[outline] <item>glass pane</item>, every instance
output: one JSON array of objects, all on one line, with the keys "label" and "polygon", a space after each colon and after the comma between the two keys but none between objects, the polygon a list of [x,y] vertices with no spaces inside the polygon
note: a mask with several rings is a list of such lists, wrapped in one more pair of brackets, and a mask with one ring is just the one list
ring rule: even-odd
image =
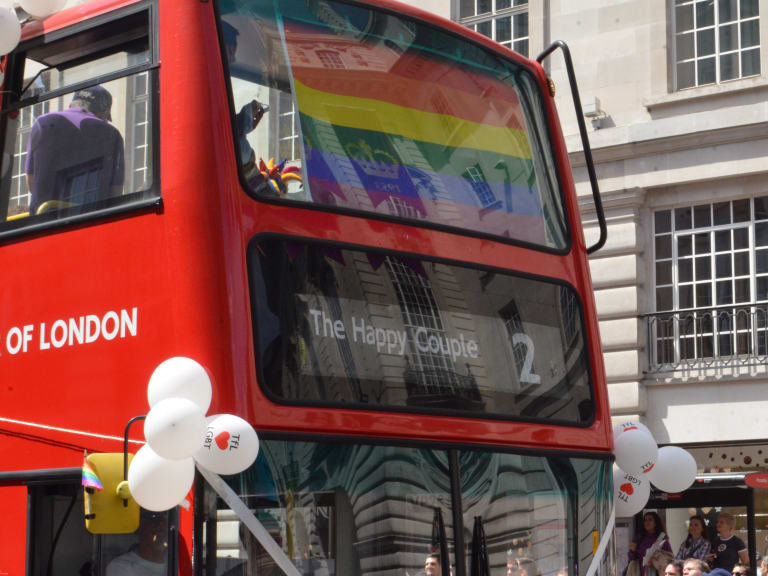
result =
[{"label": "glass pane", "polygon": [[719,27],[719,31],[720,53],[738,49],[738,35],[737,24],[732,24]]},{"label": "glass pane", "polygon": [[707,29],[697,32],[697,56],[699,57],[714,54],[715,50],[715,36],[714,29]]},{"label": "glass pane", "polygon": [[733,230],[734,242],[734,248],[738,249],[749,248],[749,230],[746,228],[738,228]]},{"label": "glass pane", "polygon": [[[262,440],[256,464],[240,475],[226,478],[302,575],[342,576],[375,573],[415,574],[426,569],[428,555],[441,553],[443,531],[448,561],[454,563],[453,544],[454,534],[447,455],[443,451],[381,445],[374,446],[341,442],[311,442]],[[215,566],[210,574],[265,575],[283,574],[266,551],[209,487],[206,499],[212,507],[206,520],[217,525],[212,533],[232,540],[241,563],[223,557],[205,558],[205,564]]]},{"label": "glass pane", "polygon": [[720,80],[725,81],[737,78],[739,73],[739,55],[737,52],[720,56]]},{"label": "glass pane", "polygon": [[672,284],[672,262],[670,259],[669,261],[659,262],[656,263],[656,285]]},{"label": "glass pane", "polygon": [[697,281],[711,278],[711,257],[700,257],[695,259],[696,275],[696,279]]},{"label": "glass pane", "polygon": [[678,231],[683,230],[690,229],[692,225],[692,211],[690,207],[684,207],[675,209],[675,229]]},{"label": "glass pane", "polygon": [[671,258],[671,235],[666,235],[664,236],[659,236],[655,237],[655,245],[656,249],[655,253],[656,259],[660,259]]},{"label": "glass pane", "polygon": [[[654,212],[654,225],[655,223],[654,231],[656,234],[670,232],[671,230],[671,213],[668,209],[663,211]],[[768,197],[765,197],[766,205],[766,218],[768,218]]]},{"label": "glass pane", "polygon": [[[302,138],[295,147],[298,155],[285,167],[294,171],[290,178],[266,179],[256,167],[262,159],[266,162],[275,152],[275,118],[254,122],[253,114],[237,114],[232,128],[241,143],[240,168],[252,194],[356,211],[463,229],[557,249],[567,247],[566,220],[540,85],[531,71],[455,34],[440,31],[422,22],[379,9],[325,0],[321,8],[304,0],[234,0],[221,5],[222,30],[231,30],[227,54],[235,57],[229,64],[234,109],[240,111],[254,100],[269,104],[285,93],[295,102]],[[492,36],[492,20],[477,24],[479,33]],[[323,57],[309,58],[306,46],[321,46]],[[480,11],[491,9],[492,0],[481,0]],[[512,25],[525,32],[524,16]],[[266,60],[262,39],[271,45]],[[332,68],[334,81],[329,83],[328,70]],[[349,21],[351,28],[336,27]],[[285,158],[274,158],[279,166]]]},{"label": "glass pane", "polygon": [[477,0],[477,13],[480,14],[491,12],[491,0]]},{"label": "glass pane", "polygon": [[755,220],[759,220],[768,219],[768,196],[754,198],[754,202]]},{"label": "glass pane", "polygon": [[693,280],[693,260],[689,258],[685,258],[687,259],[678,260],[677,266],[678,272],[678,282],[688,282]]},{"label": "glass pane", "polygon": [[688,256],[692,255],[692,235],[687,235],[685,236],[678,236],[677,241],[677,256],[680,257]]},{"label": "glass pane", "polygon": [[729,304],[732,303],[732,282],[729,280],[725,281],[721,281],[716,283],[716,291],[717,299],[716,304],[719,305]]},{"label": "glass pane", "polygon": [[737,0],[718,0],[719,16],[719,20],[721,23],[725,22],[729,22],[737,18]]},{"label": "glass pane", "polygon": [[[0,206],[8,205],[7,213],[0,211],[0,231],[53,222],[59,219],[81,216],[98,211],[157,197],[159,190],[149,190],[144,178],[134,178],[132,167],[137,164],[151,174],[152,155],[146,153],[152,139],[151,112],[137,124],[134,112],[133,85],[136,75],[93,86],[47,101],[44,106],[35,105],[22,108],[18,116],[8,115],[6,138],[19,153],[15,154],[12,170],[4,172],[0,188]],[[32,183],[29,191],[12,186],[16,179]],[[25,119],[31,123],[31,129],[23,129],[20,124]],[[141,109],[150,106],[150,100],[140,100]]]},{"label": "glass pane", "polygon": [[735,282],[736,298],[736,302],[750,302],[750,283],[749,279],[736,279]]},{"label": "glass pane", "polygon": [[768,246],[768,223],[761,222],[755,224],[755,240],[756,246]]},{"label": "glass pane", "polygon": [[676,36],[676,61],[689,60],[695,57],[694,48],[694,35],[691,31],[691,33],[680,34]]},{"label": "glass pane", "polygon": [[[495,272],[490,278],[487,271],[380,253],[292,241],[267,240],[249,245],[252,300],[256,307],[256,350],[265,378],[260,382],[270,395],[286,401],[374,409],[384,406],[421,412],[448,411],[464,414],[582,422],[591,416],[591,390],[586,363],[586,343],[579,300],[573,290],[557,284]],[[454,280],[450,288],[461,294],[462,317],[470,319],[471,325],[449,313],[447,285],[440,280],[446,274]],[[375,298],[365,296],[358,288],[362,283],[378,286]],[[481,366],[487,371],[481,386],[475,376]]]},{"label": "glass pane", "polygon": [[696,2],[696,24],[698,28],[714,25],[714,0],[704,0]]},{"label": "glass pane", "polygon": [[700,205],[694,207],[694,224],[696,228],[707,227],[711,226],[711,207],[708,203],[707,205]]},{"label": "glass pane", "polygon": [[511,39],[511,17],[503,17],[495,20],[496,26],[496,41],[501,42],[507,41]]},{"label": "glass pane", "polygon": [[511,4],[511,0],[496,0],[496,10],[501,10],[507,8],[509,8]]},{"label": "glass pane", "polygon": [[693,29],[693,4],[675,7],[675,30],[677,33]]},{"label": "glass pane", "polygon": [[695,254],[701,254],[708,253],[711,251],[710,236],[710,232],[700,233],[695,235]]},{"label": "glass pane", "polygon": [[740,14],[741,18],[747,18],[751,17],[758,16],[759,10],[759,0],[740,0]]},{"label": "glass pane", "polygon": [[677,88],[682,89],[691,87],[695,85],[695,62],[691,61],[677,64],[676,68],[677,74]]},{"label": "glass pane", "polygon": [[761,301],[768,300],[768,277],[763,276],[756,279],[756,300]]},{"label": "glass pane", "polygon": [[743,77],[760,74],[761,70],[760,59],[760,49],[755,49],[742,52],[741,56],[742,60],[742,75]]},{"label": "glass pane", "polygon": [[697,63],[698,85],[702,85],[716,82],[715,81],[715,58],[705,58],[707,59],[698,60]]},{"label": "glass pane", "polygon": [[731,232],[732,231],[728,230],[715,231],[715,250],[719,252],[722,251],[731,251]]},{"label": "glass pane", "polygon": [[732,202],[733,208],[733,222],[746,222],[750,221],[751,217],[750,210],[750,199],[743,199],[741,200],[736,200]]},{"label": "glass pane", "polygon": [[529,53],[528,51],[529,47],[529,42],[526,38],[525,40],[515,41],[513,44],[513,50],[517,52],[526,57],[528,57]]},{"label": "glass pane", "polygon": [[756,273],[768,273],[768,250],[755,250],[756,266]]},{"label": "glass pane", "polygon": [[712,305],[712,288],[711,283],[696,284],[696,307],[704,307]]},{"label": "glass pane", "polygon": [[714,224],[717,225],[727,224],[731,223],[730,202],[723,202],[721,203],[715,203],[713,206],[714,220]]},{"label": "glass pane", "polygon": [[524,11],[524,13],[516,15],[514,18],[514,37],[517,38],[528,37],[528,13]]},{"label": "glass pane", "polygon": [[727,278],[732,276],[731,254],[725,254],[721,255],[716,255],[716,278]]},{"label": "glass pane", "polygon": [[656,288],[656,310],[660,311],[673,310],[673,297],[672,299],[673,291],[672,293],[673,287],[664,287],[662,288]]},{"label": "glass pane", "polygon": [[681,309],[694,308],[693,295],[693,285],[686,285],[678,287],[678,308]]},{"label": "glass pane", "polygon": [[475,15],[475,4],[474,0],[460,0],[460,18],[465,18],[470,17]]},{"label": "glass pane", "polygon": [[[471,567],[472,549],[484,549],[472,538],[483,529],[483,541],[497,545],[487,545],[489,574],[516,576],[556,574],[569,564],[569,548],[575,540],[582,543],[603,520],[608,509],[605,499],[606,488],[610,485],[610,464],[585,459],[494,453],[467,450],[459,453],[461,501],[466,545],[467,575],[475,572]],[[585,526],[572,529],[570,510],[577,501],[585,507],[578,516],[585,519]],[[579,546],[579,558],[592,547]],[[565,489],[563,478],[572,479]]]},{"label": "glass pane", "polygon": [[734,255],[734,274],[737,276],[750,275],[750,261],[748,252],[735,252]]}]

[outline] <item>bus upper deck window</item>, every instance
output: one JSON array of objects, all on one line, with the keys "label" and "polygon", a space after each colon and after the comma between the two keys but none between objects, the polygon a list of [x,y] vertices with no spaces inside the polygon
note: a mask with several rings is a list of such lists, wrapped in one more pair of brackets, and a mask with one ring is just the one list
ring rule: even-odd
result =
[{"label": "bus upper deck window", "polygon": [[153,177],[153,130],[152,87],[156,84],[148,9],[144,8],[100,26],[68,35],[64,32],[50,41],[32,40],[22,46],[13,57],[9,74],[13,97],[2,110],[3,148],[10,160],[10,168],[0,176],[0,237],[152,203],[158,196]]},{"label": "bus upper deck window", "polygon": [[560,252],[568,250],[569,236],[555,155],[541,89],[530,69],[462,37],[392,13],[331,0],[317,4],[299,0],[233,0],[222,7],[220,23],[222,49],[229,71],[234,111],[233,131],[239,154],[241,181],[256,198],[309,202],[332,209],[343,208],[381,217],[403,219],[421,226],[443,226]]}]

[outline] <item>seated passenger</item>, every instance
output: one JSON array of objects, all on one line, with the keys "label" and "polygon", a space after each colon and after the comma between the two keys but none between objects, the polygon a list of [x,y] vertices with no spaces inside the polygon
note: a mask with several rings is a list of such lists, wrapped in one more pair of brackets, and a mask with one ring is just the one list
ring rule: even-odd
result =
[{"label": "seated passenger", "polygon": [[123,139],[119,131],[111,124],[112,95],[100,85],[75,92],[68,109],[42,115],[35,122],[30,133],[26,162],[27,181],[31,196],[29,210],[30,215],[74,205],[86,204],[121,194],[124,180],[124,150]]}]

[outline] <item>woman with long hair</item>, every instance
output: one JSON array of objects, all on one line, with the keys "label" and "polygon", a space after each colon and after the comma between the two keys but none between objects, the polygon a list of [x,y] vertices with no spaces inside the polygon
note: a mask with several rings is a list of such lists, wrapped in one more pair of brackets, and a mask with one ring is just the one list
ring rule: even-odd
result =
[{"label": "woman with long hair", "polygon": [[711,553],[711,545],[705,536],[705,524],[703,518],[699,515],[693,515],[689,520],[688,534],[687,538],[683,541],[675,558],[679,560],[685,560],[689,558],[695,558],[705,560],[707,555]]},{"label": "woman with long hair", "polygon": [[671,546],[665,532],[663,523],[657,512],[646,512],[643,516],[643,532],[630,544],[629,561],[637,560],[640,567],[640,576],[645,576],[646,568],[651,565],[651,557],[659,550],[663,550],[669,553],[671,558],[672,551]]}]

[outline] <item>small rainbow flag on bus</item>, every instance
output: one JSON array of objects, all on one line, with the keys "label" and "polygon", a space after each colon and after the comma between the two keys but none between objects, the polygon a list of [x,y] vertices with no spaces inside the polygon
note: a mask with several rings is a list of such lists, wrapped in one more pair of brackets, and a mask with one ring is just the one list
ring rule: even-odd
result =
[{"label": "small rainbow flag on bus", "polygon": [[84,458],[82,469],[82,477],[81,484],[86,488],[92,488],[98,491],[103,490],[103,485],[95,471],[87,459],[87,453]]}]

